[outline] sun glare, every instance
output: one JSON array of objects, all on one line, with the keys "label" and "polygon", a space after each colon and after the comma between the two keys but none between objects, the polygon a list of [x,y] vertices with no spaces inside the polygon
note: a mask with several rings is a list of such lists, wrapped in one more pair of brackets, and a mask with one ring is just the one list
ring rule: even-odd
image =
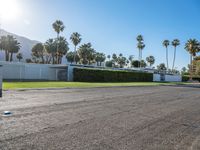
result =
[{"label": "sun glare", "polygon": [[0,18],[6,20],[12,20],[19,16],[20,12],[20,9],[16,0],[0,0]]}]

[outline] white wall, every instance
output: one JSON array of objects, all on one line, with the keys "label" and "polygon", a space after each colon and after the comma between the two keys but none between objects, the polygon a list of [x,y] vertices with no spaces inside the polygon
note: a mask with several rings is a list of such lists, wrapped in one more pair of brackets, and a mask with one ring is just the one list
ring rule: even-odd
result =
[{"label": "white wall", "polygon": [[[182,78],[181,75],[165,75],[165,81],[168,82],[182,82]],[[160,74],[153,74],[153,81],[156,82],[160,82],[161,81],[161,77]]]},{"label": "white wall", "polygon": [[153,81],[155,82],[159,82],[160,80],[160,74],[153,74]]},{"label": "white wall", "polygon": [[182,78],[181,75],[165,75],[165,79],[166,81],[175,82],[182,82]]},{"label": "white wall", "polygon": [[[49,80],[49,76],[51,76],[51,73],[49,67],[52,65],[46,64],[29,64],[25,63],[7,62],[0,62],[0,65],[3,65],[2,70],[2,75],[3,79],[12,80],[14,79],[19,80]],[[55,78],[51,79],[54,80],[55,80]]]}]

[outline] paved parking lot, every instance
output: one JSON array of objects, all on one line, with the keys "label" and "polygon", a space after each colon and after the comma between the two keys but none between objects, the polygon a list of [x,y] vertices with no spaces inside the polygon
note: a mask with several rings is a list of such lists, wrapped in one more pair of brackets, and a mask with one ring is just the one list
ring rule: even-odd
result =
[{"label": "paved parking lot", "polygon": [[[186,149],[195,150],[200,150],[200,88],[196,87],[176,86],[158,86],[156,87],[125,87],[103,88],[69,89],[35,90],[9,91],[4,91],[4,98],[0,100],[0,149],[3,150],[11,149],[15,150],[20,149],[53,149],[58,150],[62,149],[71,150],[139,150],[143,149],[158,150],[178,149],[182,150]],[[8,110],[12,112],[12,116],[2,116],[4,110]]]}]

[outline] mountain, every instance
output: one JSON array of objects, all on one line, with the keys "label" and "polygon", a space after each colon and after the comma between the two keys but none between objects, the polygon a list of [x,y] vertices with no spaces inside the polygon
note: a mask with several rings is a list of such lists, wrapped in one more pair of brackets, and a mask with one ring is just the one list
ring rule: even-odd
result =
[{"label": "mountain", "polygon": [[[31,50],[34,45],[38,43],[39,43],[39,41],[31,40],[25,37],[14,34],[1,29],[0,30],[0,36],[7,35],[11,35],[16,38],[19,43],[20,43],[21,47],[19,52],[23,54],[23,60],[24,62],[26,58],[31,58]],[[0,53],[0,59],[1,61],[6,59],[4,57],[4,53],[2,50]],[[17,55],[14,55],[14,61],[17,60],[15,56]]]}]

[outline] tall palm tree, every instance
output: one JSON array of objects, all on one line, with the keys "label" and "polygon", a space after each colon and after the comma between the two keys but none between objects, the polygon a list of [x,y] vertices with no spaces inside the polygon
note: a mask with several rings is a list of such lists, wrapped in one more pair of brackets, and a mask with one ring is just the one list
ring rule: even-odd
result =
[{"label": "tall palm tree", "polygon": [[1,36],[0,41],[0,49],[3,50],[4,50],[5,54],[5,61],[9,61],[9,54],[8,41],[8,37],[10,36]]},{"label": "tall palm tree", "polygon": [[167,67],[167,71],[169,69],[168,58],[168,46],[170,45],[170,41],[168,40],[164,40],[163,43],[163,45],[166,49],[166,59]]},{"label": "tall palm tree", "polygon": [[173,71],[175,63],[176,55],[176,50],[177,46],[181,45],[180,44],[180,41],[178,39],[174,39],[172,42],[172,46],[174,46],[174,55],[173,60],[172,71]]},{"label": "tall palm tree", "polygon": [[72,42],[74,46],[74,61],[75,63],[76,53],[76,48],[79,43],[80,45],[80,43],[82,39],[81,40],[81,36],[78,32],[74,32],[74,34],[73,32],[70,38],[70,39]]},{"label": "tall palm tree", "polygon": [[189,39],[185,45],[186,52],[187,51],[188,51],[190,55],[190,80],[192,80],[193,74],[193,57],[196,56],[196,53],[199,52],[199,42],[195,39]]},{"label": "tall palm tree", "polygon": [[[59,34],[64,31],[65,27],[62,21],[60,20],[56,20],[52,25],[53,28],[57,34],[57,42],[59,38]],[[59,63],[58,50],[58,42],[57,45],[57,65]]]},{"label": "tall palm tree", "polygon": [[12,61],[13,59],[13,55],[14,53],[18,53],[18,52],[20,48],[21,47],[19,42],[12,36],[10,35],[6,35],[8,36],[2,36],[0,39],[0,49],[4,50],[5,52],[5,60],[8,61]]},{"label": "tall palm tree", "polygon": [[53,40],[55,39],[49,39],[45,42],[44,46],[47,52],[47,53],[51,55],[51,56],[49,64],[51,61],[52,58],[52,64],[55,64],[55,58],[57,49],[57,45],[55,41]]},{"label": "tall palm tree", "polygon": [[[144,40],[143,41],[143,36],[142,35],[138,35],[136,39],[138,41],[137,46],[137,47],[139,51],[139,61],[143,60],[142,59],[142,51],[145,47]],[[140,64],[140,69],[141,67],[141,62]]]},{"label": "tall palm tree", "polygon": [[20,47],[21,47],[19,42],[14,38],[11,40],[13,40],[10,44],[10,51],[9,49],[10,55],[10,62],[13,61],[13,55],[14,53],[18,53],[19,49],[20,51]]}]

